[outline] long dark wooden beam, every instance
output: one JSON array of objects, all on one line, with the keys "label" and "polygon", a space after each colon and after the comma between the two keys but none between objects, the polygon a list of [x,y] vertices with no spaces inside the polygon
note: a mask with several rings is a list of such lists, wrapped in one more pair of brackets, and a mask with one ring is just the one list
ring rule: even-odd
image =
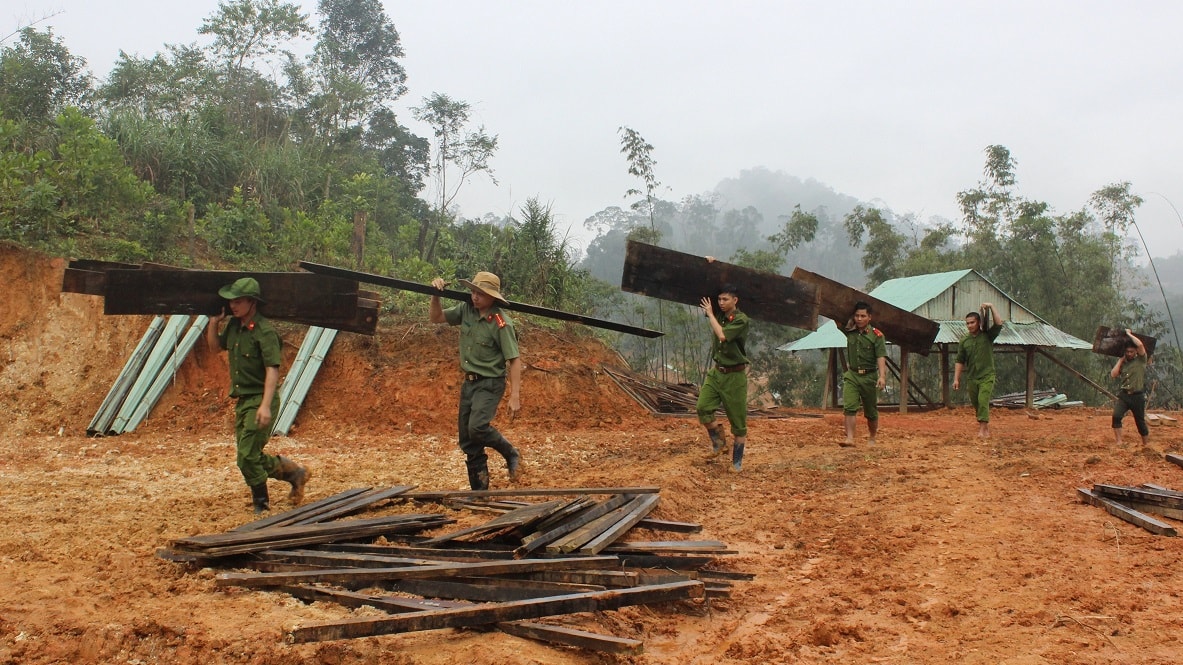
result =
[{"label": "long dark wooden beam", "polygon": [[811,330],[817,329],[818,305],[817,291],[814,285],[772,273],[763,272],[719,261],[708,262],[706,258],[634,241],[628,241],[621,283],[621,290],[692,306],[699,306],[703,297],[715,298],[723,285],[732,284],[740,291],[738,309],[754,319]]},{"label": "long dark wooden beam", "polygon": [[1176,536],[1177,532],[1173,526],[1112,500],[1103,497],[1096,493],[1084,488],[1077,488],[1077,494],[1081,501],[1101,508],[1110,514],[1123,520],[1141,527],[1157,535]]},{"label": "long dark wooden beam", "polygon": [[215,586],[264,587],[321,582],[342,584],[369,583],[409,579],[426,579],[501,574],[537,570],[579,568],[591,568],[616,563],[616,557],[604,556],[587,556],[557,559],[526,559],[469,563],[461,562],[442,562],[432,565],[358,569],[348,568],[286,573],[221,573],[215,579]]},{"label": "long dark wooden beam", "polygon": [[910,351],[924,355],[929,353],[939,331],[938,323],[903,309],[816,273],[798,267],[793,270],[793,279],[812,284],[816,287],[820,301],[819,313],[835,322],[841,330],[852,316],[855,304],[860,301],[868,303],[873,308],[872,325],[881,330],[888,341]]},{"label": "long dark wooden beam", "polygon": [[[453,300],[468,301],[472,298],[468,291],[442,290],[415,282],[379,275],[349,270],[337,267],[301,261],[298,266],[312,273],[352,279],[364,283],[377,285],[429,295],[435,295]],[[664,332],[651,330],[568,312],[513,301],[509,301],[503,308],[548,318],[574,322],[593,327],[649,338],[660,337]]]},{"label": "long dark wooden beam", "polygon": [[406,613],[379,618],[364,618],[328,623],[306,625],[293,629],[288,635],[296,643],[361,637],[442,628],[488,624],[553,615],[608,610],[630,605],[666,602],[701,597],[704,592],[703,584],[697,580],[678,583],[566,595],[496,604],[486,604],[429,611]]},{"label": "long dark wooden beam", "polygon": [[[643,652],[643,645],[641,641],[546,624],[531,622],[496,622],[497,628],[511,635],[552,643],[617,654],[636,655]],[[472,603],[443,600],[429,600],[365,594],[306,586],[295,586],[278,589],[308,601],[331,601],[353,608],[370,606],[393,613],[413,612],[454,607],[471,607]]]},{"label": "long dark wooden beam", "polygon": [[269,318],[363,334],[373,335],[376,331],[380,303],[373,292],[359,290],[355,280],[293,272],[271,273],[189,270],[169,265],[145,263],[141,266],[94,260],[73,260],[63,273],[62,291],[104,297],[104,314],[115,315],[158,314],[214,315],[221,311],[226,302],[217,294],[218,289],[241,277],[252,276],[259,281],[266,302],[259,310]]}]

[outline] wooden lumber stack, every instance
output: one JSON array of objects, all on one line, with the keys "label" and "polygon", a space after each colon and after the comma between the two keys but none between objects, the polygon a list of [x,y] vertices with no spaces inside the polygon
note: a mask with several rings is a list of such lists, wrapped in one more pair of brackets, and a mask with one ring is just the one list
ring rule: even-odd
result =
[{"label": "wooden lumber stack", "polygon": [[[601,365],[601,369],[628,395],[655,415],[697,415],[696,406],[700,390],[697,386],[690,384],[673,384],[639,374],[623,368],[607,365]],[[747,416],[761,418],[821,417],[821,415],[795,412],[782,408],[749,408]]]},{"label": "wooden lumber stack", "polygon": [[1158,486],[1148,484],[1136,487],[1102,484],[1094,484],[1093,489],[1077,488],[1077,494],[1081,501],[1101,508],[1118,518],[1141,527],[1157,535],[1177,536],[1177,528],[1147,513],[1176,520],[1183,520],[1183,493]]},{"label": "wooden lumber stack", "polygon": [[[221,533],[178,538],[158,553],[164,559],[235,571],[218,574],[214,584],[281,591],[310,602],[333,602],[352,608],[370,606],[386,613],[295,627],[286,636],[296,643],[452,627],[489,626],[522,637],[607,652],[636,655],[644,650],[641,642],[533,620],[567,614],[608,610],[631,605],[728,597],[732,583],[753,578],[749,574],[708,569],[721,556],[735,553],[722,542],[707,540],[657,541],[625,538],[634,528],[687,534],[701,532],[701,525],[650,518],[660,499],[658,487],[417,492],[403,487],[355,489]],[[421,513],[358,517],[358,512],[410,502],[441,502],[450,507],[494,516],[473,525],[424,536],[423,532],[457,522],[441,514]]]}]

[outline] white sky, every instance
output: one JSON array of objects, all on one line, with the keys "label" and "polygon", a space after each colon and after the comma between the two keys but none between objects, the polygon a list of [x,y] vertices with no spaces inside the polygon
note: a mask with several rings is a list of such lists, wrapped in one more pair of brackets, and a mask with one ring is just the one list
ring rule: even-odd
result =
[{"label": "white sky", "polygon": [[[478,175],[458,200],[465,216],[514,212],[532,195],[552,205],[561,226],[583,236],[583,219],[610,205],[625,205],[624,191],[641,184],[628,175],[617,128],[631,126],[652,144],[665,199],[709,192],[721,180],[757,166],[823,182],[837,191],[905,213],[957,219],[956,193],[980,181],[986,145],[1005,144],[1018,161],[1018,191],[1066,213],[1083,207],[1093,190],[1127,179],[1145,200],[1136,219],[1156,257],[1183,250],[1183,224],[1168,200],[1183,211],[1183,49],[1178,40],[1183,4],[1177,1],[1011,0],[970,1],[602,0],[587,2],[504,0],[384,1],[403,42],[410,92],[396,104],[401,120],[422,136],[407,110],[435,91],[473,104],[474,120],[501,139],[494,166],[500,187]],[[196,27],[217,8],[217,0],[12,0],[0,14],[0,35],[56,9],[65,11],[45,23],[101,77],[121,50],[149,57],[168,43],[206,43]],[[313,14],[315,0],[300,3]]]}]

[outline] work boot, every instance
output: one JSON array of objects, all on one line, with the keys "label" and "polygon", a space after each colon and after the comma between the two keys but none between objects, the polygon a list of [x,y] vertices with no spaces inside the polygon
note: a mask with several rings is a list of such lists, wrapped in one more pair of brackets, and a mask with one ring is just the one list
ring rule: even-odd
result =
[{"label": "work boot", "polygon": [[290,483],[292,487],[287,498],[292,505],[297,505],[303,501],[305,484],[311,479],[312,473],[309,468],[302,466],[283,456],[279,456],[275,476],[279,480]]},{"label": "work boot", "polygon": [[520,466],[520,452],[503,436],[498,433],[495,440],[488,444],[490,448],[496,450],[505,460],[510,481],[516,481]]},{"label": "work boot", "polygon": [[505,458],[506,462],[509,480],[512,482],[517,482],[519,473],[521,461],[521,456],[518,450],[511,447],[511,453]]},{"label": "work boot", "polygon": [[722,427],[708,427],[708,434],[712,444],[712,456],[717,456],[725,450],[726,446],[726,439],[723,433]]},{"label": "work boot", "polygon": [[745,446],[745,442],[738,437],[733,446],[732,453],[732,471],[736,473],[740,472],[742,468],[742,463]]},{"label": "work boot", "polygon": [[250,487],[252,496],[252,503],[255,514],[259,514],[269,510],[269,496],[266,481]]}]

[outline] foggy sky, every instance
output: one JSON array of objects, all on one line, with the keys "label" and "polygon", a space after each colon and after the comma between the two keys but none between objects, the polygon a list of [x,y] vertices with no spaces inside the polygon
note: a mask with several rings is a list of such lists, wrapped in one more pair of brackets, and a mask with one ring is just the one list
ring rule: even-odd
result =
[{"label": "foggy sky", "polygon": [[[1094,190],[1126,180],[1145,201],[1136,219],[1156,257],[1183,250],[1183,223],[1171,204],[1183,208],[1183,90],[1178,83],[1183,57],[1176,33],[1183,22],[1183,2],[1014,1],[802,2],[795,1],[603,0],[588,3],[469,0],[386,2],[384,7],[401,35],[410,92],[394,104],[402,122],[424,137],[430,133],[413,122],[408,109],[435,91],[473,104],[474,121],[501,139],[493,164],[499,187],[477,175],[457,200],[465,216],[514,213],[532,195],[552,205],[560,226],[584,238],[583,219],[610,205],[627,205],[624,191],[642,184],[628,174],[617,129],[631,126],[653,145],[661,198],[673,200],[710,191],[719,181],[756,166],[822,182],[839,192],[903,213],[957,220],[956,193],[980,182],[986,145],[1004,144],[1016,159],[1019,193],[1050,203],[1057,214],[1080,210]],[[149,58],[166,44],[209,43],[196,29],[216,8],[217,0],[14,0],[0,16],[0,35],[58,8],[66,12],[45,22],[99,76],[107,74],[120,49]],[[314,0],[300,4],[314,14]]]}]

